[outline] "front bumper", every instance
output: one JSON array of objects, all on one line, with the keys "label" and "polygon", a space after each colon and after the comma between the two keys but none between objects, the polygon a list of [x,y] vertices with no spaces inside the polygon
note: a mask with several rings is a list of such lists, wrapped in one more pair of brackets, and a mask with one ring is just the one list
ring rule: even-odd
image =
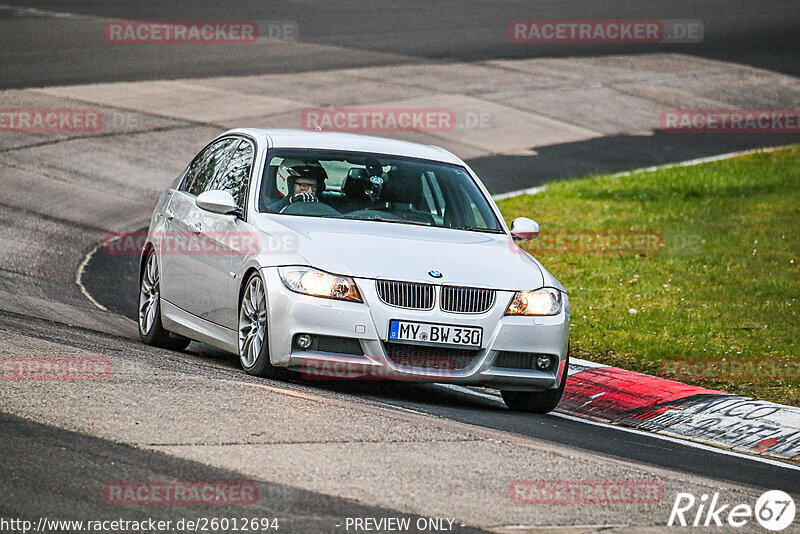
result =
[{"label": "front bumper", "polygon": [[[276,268],[263,268],[262,272],[267,290],[269,347],[272,364],[298,371],[307,379],[385,379],[440,382],[468,385],[480,385],[508,390],[540,390],[556,388],[560,383],[566,364],[569,330],[569,307],[567,302],[559,315],[548,317],[503,316],[512,295],[513,291],[498,291],[494,306],[488,312],[480,314],[446,313],[435,306],[433,310],[411,310],[389,306],[379,299],[374,279],[355,278],[364,303],[358,303],[313,297],[292,292],[281,281]],[[428,368],[397,364],[386,350],[390,319],[482,327],[483,331],[483,344],[463,367]],[[362,354],[300,349],[294,341],[299,334],[355,339],[360,345]],[[496,366],[497,358],[502,352],[547,354],[556,360],[547,371]]]}]

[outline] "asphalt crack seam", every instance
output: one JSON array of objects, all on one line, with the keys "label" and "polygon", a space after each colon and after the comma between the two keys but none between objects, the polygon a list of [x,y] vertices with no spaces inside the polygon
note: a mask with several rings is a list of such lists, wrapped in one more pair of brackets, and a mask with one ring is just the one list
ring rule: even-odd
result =
[{"label": "asphalt crack seam", "polygon": [[63,225],[69,228],[81,229],[85,231],[94,233],[107,231],[106,229],[89,224],[72,221],[36,211],[31,209],[0,202],[0,208],[3,208],[20,213],[42,219],[48,222]]},{"label": "asphalt crack seam", "polygon": [[[133,203],[140,201],[149,194],[153,193],[153,190],[147,187],[142,187],[138,189],[136,185],[119,182],[110,181],[102,182],[97,182],[98,175],[88,172],[84,172],[66,167],[60,167],[55,163],[47,164],[45,169],[36,167],[42,163],[33,161],[22,163],[6,161],[4,163],[6,168],[26,173],[38,175],[42,179],[50,180],[62,185],[101,192],[107,192],[110,186],[120,185],[127,194],[118,193],[113,196],[119,199],[125,199]],[[64,176],[69,175],[77,179],[72,181]],[[84,137],[78,139],[94,139],[91,137]]]},{"label": "asphalt crack seam", "polygon": [[[145,129],[105,133],[94,135],[87,135],[71,136],[35,143],[0,149],[0,153],[5,153],[34,148],[56,145],[62,143],[80,140],[89,140],[109,138],[126,135],[135,135],[147,133],[170,131],[193,128],[199,126],[209,126],[217,128],[224,128],[219,125],[212,125],[201,123],[189,123],[181,125],[174,125]],[[154,116],[160,118],[169,118],[174,121],[177,119],[168,117]],[[80,102],[91,103],[87,101],[72,99]],[[137,112],[143,115],[148,115],[147,113]],[[134,111],[122,108],[123,111]]]}]

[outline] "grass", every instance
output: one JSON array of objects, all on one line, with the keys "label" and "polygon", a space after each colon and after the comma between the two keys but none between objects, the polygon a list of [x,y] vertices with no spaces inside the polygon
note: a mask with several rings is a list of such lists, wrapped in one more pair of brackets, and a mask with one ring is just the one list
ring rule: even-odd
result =
[{"label": "grass", "polygon": [[[511,198],[498,203],[508,222],[521,215],[535,219],[543,228],[540,239],[524,245],[562,282],[569,292],[572,316],[571,344],[574,356],[650,374],[656,374],[707,387],[800,407],[800,381],[796,375],[800,338],[800,146],[697,165],[634,173],[627,176],[597,176],[551,183],[542,193]],[[631,232],[657,232],[663,239],[663,248],[653,253],[600,253],[563,252],[542,245],[550,233],[571,231],[620,233]],[[698,360],[704,363],[734,360],[763,364],[788,364],[795,374],[771,379],[756,373],[702,375],[696,370],[676,377],[665,372],[670,360]]]}]

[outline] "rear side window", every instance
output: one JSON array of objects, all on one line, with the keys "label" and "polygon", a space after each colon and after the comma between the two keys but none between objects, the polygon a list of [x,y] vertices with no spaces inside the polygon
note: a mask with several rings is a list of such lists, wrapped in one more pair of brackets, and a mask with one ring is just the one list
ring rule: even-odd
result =
[{"label": "rear side window", "polygon": [[240,207],[244,208],[245,195],[254,160],[254,149],[252,144],[246,140],[242,140],[238,147],[231,157],[227,166],[224,172],[220,173],[212,188],[230,192],[234,199]]},{"label": "rear side window", "polygon": [[226,161],[228,156],[236,145],[238,140],[233,138],[227,138],[218,141],[212,144],[193,160],[188,170],[184,185],[181,190],[197,195],[209,189],[217,172]]}]

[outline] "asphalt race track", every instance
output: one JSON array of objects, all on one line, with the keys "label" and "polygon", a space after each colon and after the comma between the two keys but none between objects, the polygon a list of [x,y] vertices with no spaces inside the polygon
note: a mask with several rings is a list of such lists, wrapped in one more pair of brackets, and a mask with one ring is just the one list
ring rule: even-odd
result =
[{"label": "asphalt race track", "polygon": [[[611,172],[800,141],[797,134],[669,135],[632,113],[606,129],[556,101],[546,119],[559,133],[546,132],[518,147],[498,133],[515,121],[501,105],[539,120],[520,94],[470,67],[511,71],[518,80],[551,71],[564,77],[537,90],[587,92],[586,105],[612,117],[626,114],[631,101],[618,98],[620,93],[641,99],[668,84],[654,65],[704,69],[691,88],[682,87],[677,102],[760,109],[799,107],[800,8],[787,2],[544,3],[535,7],[519,2],[342,3],[199,2],[195,3],[0,1],[0,108],[93,105],[131,119],[118,130],[76,135],[0,132],[0,356],[86,356],[107,359],[113,371],[106,381],[0,381],[0,519],[169,520],[216,517],[279,518],[282,532],[353,532],[346,518],[451,519],[457,532],[658,532],[665,529],[677,493],[719,494],[726,504],[750,503],[769,488],[800,496],[800,467],[575,419],[556,413],[542,417],[509,412],[492,390],[409,384],[279,381],[253,378],[240,371],[236,357],[195,342],[183,353],[160,350],[139,343],[134,320],[137,257],[106,254],[100,244],[107,232],[133,231],[145,226],[160,191],[207,140],[239,120],[187,114],[188,105],[171,85],[160,98],[176,98],[166,111],[153,109],[153,101],[119,104],[125,90],[136,94],[155,80],[174,80],[188,91],[205,85],[225,91],[242,83],[235,76],[263,76],[249,81],[286,87],[275,97],[320,105],[369,104],[407,97],[436,99],[435,80],[469,87],[446,90],[447,102],[491,102],[495,131],[485,140],[411,138],[440,143],[469,160],[494,194],[523,189],[555,179],[597,172]],[[697,19],[704,22],[705,40],[692,45],[552,45],[536,48],[508,42],[508,21],[533,18],[590,18]],[[259,48],[204,45],[110,47],[102,39],[103,22],[115,19],[166,20],[290,20],[300,27],[300,41]],[[103,494],[108,484],[134,481],[246,481],[258,486],[258,502],[245,506],[135,506],[110,504]],[[664,492],[656,503],[538,505],[513,503],[508,486],[518,480],[650,481]],[[270,125],[297,123],[297,107],[285,110],[256,116]],[[390,72],[397,83],[376,80]],[[436,70],[411,76],[417,67]],[[740,531],[763,531],[752,523]],[[121,80],[140,85],[112,86]]]},{"label": "asphalt race track", "polygon": [[[300,2],[260,2],[245,0],[224,3],[205,1],[188,3],[123,1],[119,2],[81,2],[4,0],[0,9],[0,47],[3,70],[0,74],[0,88],[58,84],[256,74],[447,60],[476,61],[501,58],[596,56],[602,54],[633,54],[649,52],[683,52],[685,44],[667,44],[644,47],[640,44],[575,45],[541,45],[534,48],[508,42],[508,22],[520,19],[694,19],[703,21],[706,39],[690,48],[695,55],[712,59],[735,62],[795,75],[800,74],[797,45],[798,26],[797,5],[776,0],[758,2],[732,1],[699,2],[660,0],[639,4],[620,1],[608,2],[579,1],[537,3],[534,7],[524,2],[439,1],[422,3],[406,0],[385,5],[361,1],[333,3],[316,0]],[[156,62],[150,49],[111,50],[91,28],[102,19],[177,20],[288,20],[298,22],[303,46],[296,49],[278,48],[265,53],[246,48],[231,51],[223,47],[194,47],[159,54]],[[84,16],[44,20],[25,8]],[[59,39],[45,38],[55,34]]]}]

